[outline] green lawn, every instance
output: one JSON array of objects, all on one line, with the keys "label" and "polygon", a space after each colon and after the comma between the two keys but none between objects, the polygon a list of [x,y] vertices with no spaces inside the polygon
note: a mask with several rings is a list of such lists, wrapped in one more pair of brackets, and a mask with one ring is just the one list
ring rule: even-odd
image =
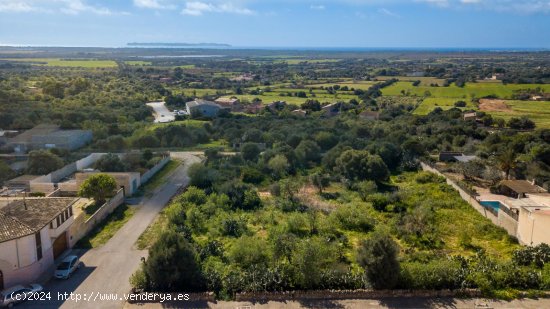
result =
[{"label": "green lawn", "polygon": [[77,243],[75,247],[80,248],[93,248],[98,247],[105,244],[109,239],[113,237],[116,232],[130,219],[137,210],[135,206],[130,207],[125,204],[122,204],[116,208],[114,212],[111,214],[94,229],[90,234],[83,238]]},{"label": "green lawn", "polygon": [[71,67],[94,68],[110,68],[117,67],[117,62],[110,60],[82,59],[70,59],[48,58],[10,58],[8,59],[0,59],[1,60],[5,60],[17,62],[26,62],[35,65],[54,67]]}]

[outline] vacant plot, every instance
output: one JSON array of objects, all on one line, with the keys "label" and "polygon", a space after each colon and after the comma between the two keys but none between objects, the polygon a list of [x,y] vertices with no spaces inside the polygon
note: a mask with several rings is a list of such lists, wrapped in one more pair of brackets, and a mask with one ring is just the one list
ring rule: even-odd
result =
[{"label": "vacant plot", "polygon": [[108,68],[117,67],[117,63],[112,60],[83,59],[70,59],[48,58],[10,58],[8,59],[0,59],[8,61],[29,63],[35,65],[54,67],[71,67],[94,68]]},{"label": "vacant plot", "polygon": [[479,109],[480,111],[489,112],[508,112],[512,111],[512,110],[509,105],[507,105],[505,100],[491,99],[483,99],[479,101]]}]

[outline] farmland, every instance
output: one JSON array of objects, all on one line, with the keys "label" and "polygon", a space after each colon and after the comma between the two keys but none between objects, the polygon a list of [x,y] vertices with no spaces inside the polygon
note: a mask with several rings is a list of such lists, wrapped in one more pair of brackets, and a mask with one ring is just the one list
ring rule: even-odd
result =
[{"label": "farmland", "polygon": [[0,59],[12,62],[21,62],[28,63],[33,65],[53,67],[63,67],[86,68],[112,68],[117,67],[117,63],[112,60],[81,59],[70,59],[48,58],[9,58],[5,59]]},{"label": "farmland", "polygon": [[404,82],[400,81],[387,88],[383,89],[383,94],[389,96],[398,96],[402,95],[413,96],[422,96],[440,98],[453,98],[469,100],[473,98],[478,98],[488,96],[495,96],[502,99],[510,99],[514,93],[514,91],[528,89],[534,89],[538,87],[542,88],[546,92],[550,92],[550,85],[548,84],[541,85],[537,84],[509,84],[505,85],[501,83],[468,83],[463,87],[458,87],[454,84],[447,87],[413,86],[411,82]]}]

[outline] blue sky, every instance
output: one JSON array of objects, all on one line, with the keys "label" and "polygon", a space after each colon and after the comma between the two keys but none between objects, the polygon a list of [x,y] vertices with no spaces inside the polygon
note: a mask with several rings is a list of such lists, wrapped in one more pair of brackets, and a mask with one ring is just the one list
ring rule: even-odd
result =
[{"label": "blue sky", "polygon": [[129,42],[211,42],[250,47],[473,47],[484,48],[509,47],[530,48],[550,48],[550,0],[306,0],[54,0],[0,0],[0,44],[63,46],[123,46]]}]

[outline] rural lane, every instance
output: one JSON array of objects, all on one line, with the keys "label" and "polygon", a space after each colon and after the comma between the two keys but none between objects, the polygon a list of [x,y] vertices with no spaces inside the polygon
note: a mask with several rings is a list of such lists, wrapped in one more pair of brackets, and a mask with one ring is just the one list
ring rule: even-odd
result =
[{"label": "rural lane", "polygon": [[[201,162],[200,158],[192,154],[186,153],[175,153],[173,157],[184,160],[184,164],[180,165],[167,179],[165,183],[157,188],[150,197],[144,199],[136,212],[128,222],[103,246],[85,251],[81,257],[84,266],[73,274],[68,280],[51,280],[45,286],[45,292],[51,292],[51,300],[30,301],[20,304],[17,308],[121,308],[125,302],[123,298],[130,290],[129,278],[139,266],[142,258],[147,256],[147,250],[135,250],[135,244],[138,238],[153,221],[160,212],[181,187],[188,185],[190,179],[187,175],[188,169],[192,164]],[[114,295],[118,296],[116,300],[100,300],[101,295]],[[63,300],[65,293],[74,293],[73,299]],[[83,298],[77,302],[75,296]]]},{"label": "rural lane", "polygon": [[155,119],[155,123],[162,123],[171,122],[175,121],[175,117],[172,112],[171,112],[166,108],[165,103],[166,102],[151,102],[145,104],[153,108],[154,112]]}]

